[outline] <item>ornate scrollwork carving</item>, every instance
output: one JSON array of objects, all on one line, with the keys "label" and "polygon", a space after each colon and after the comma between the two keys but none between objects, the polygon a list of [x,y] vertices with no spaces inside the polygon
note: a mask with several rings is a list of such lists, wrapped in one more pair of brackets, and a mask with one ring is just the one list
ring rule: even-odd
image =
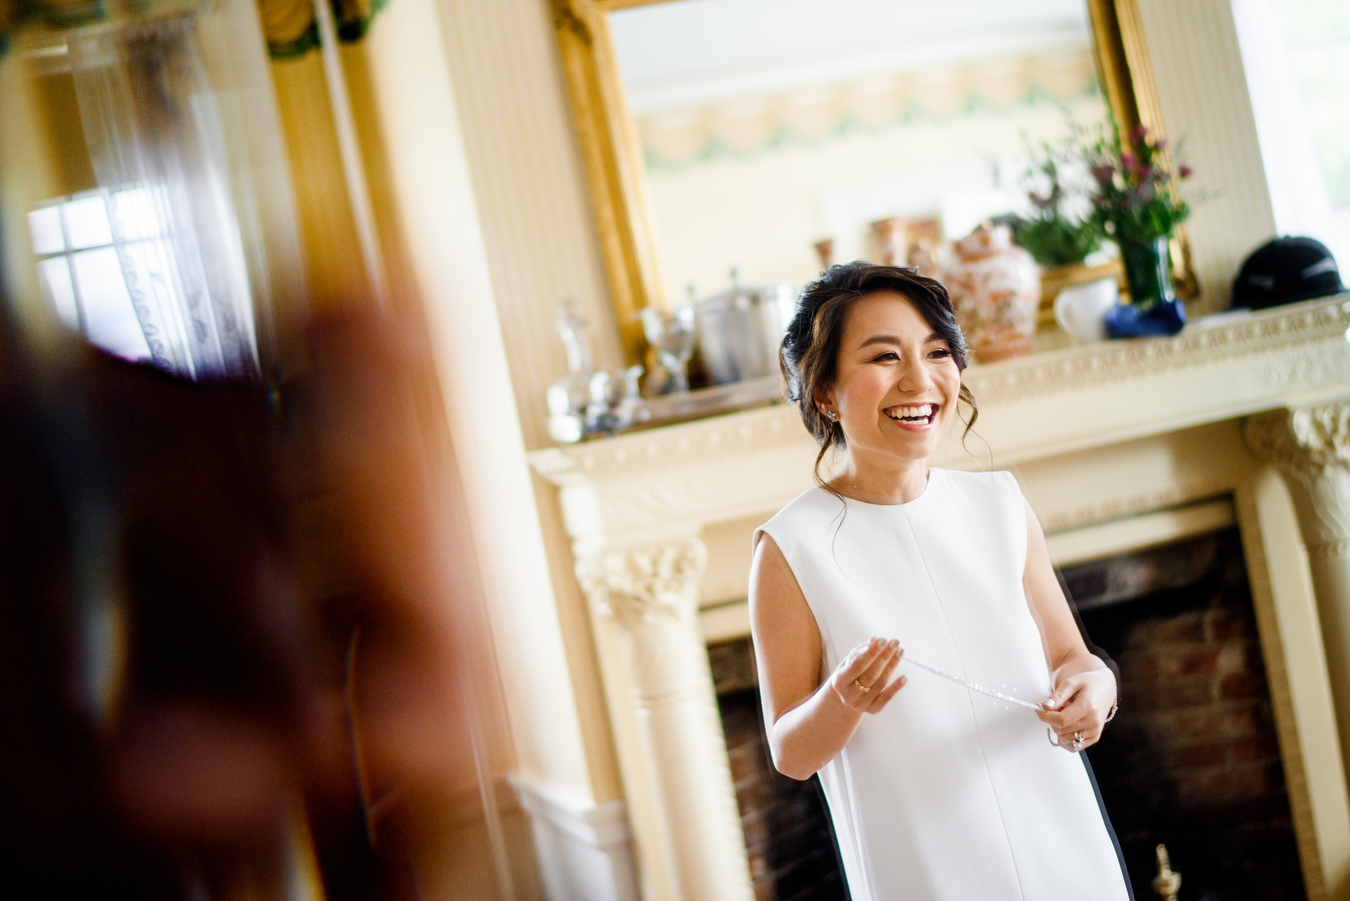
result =
[{"label": "ornate scrollwork carving", "polygon": [[685,538],[675,542],[580,556],[576,565],[578,579],[588,599],[601,614],[611,618],[630,631],[639,623],[678,618],[687,610],[691,615],[696,608],[698,588],[703,578],[707,555],[705,545],[696,538]]},{"label": "ornate scrollwork carving", "polygon": [[[1343,337],[1350,322],[1350,300],[1336,299],[1260,313],[1247,320],[1221,326],[1189,330],[1173,338],[1098,343],[967,370],[963,376],[983,406],[1082,391],[1088,386],[1128,384],[1141,379],[1167,376],[1236,359],[1249,360],[1268,393],[1350,379],[1350,357]],[[535,452],[530,459],[538,473],[558,485],[573,479],[602,480],[645,472],[687,459],[762,453],[771,448],[804,448],[812,445],[793,407],[778,406],[605,440]]]},{"label": "ornate scrollwork carving", "polygon": [[1320,476],[1330,467],[1350,467],[1350,399],[1320,406],[1273,411],[1249,417],[1244,424],[1244,438],[1254,453],[1302,480],[1311,480]]},{"label": "ornate scrollwork carving", "polygon": [[1252,451],[1259,457],[1277,466],[1286,476],[1301,520],[1305,543],[1314,558],[1343,557],[1350,538],[1350,399],[1322,405],[1274,411],[1249,417],[1243,425],[1244,438]]},{"label": "ornate scrollwork carving", "polygon": [[[1248,356],[1273,348],[1302,344],[1305,358],[1320,338],[1350,324],[1350,302],[1326,302],[1283,312],[1278,315],[1263,315],[1228,325],[1185,331],[1176,338],[1106,343],[1044,360],[1032,356],[1008,366],[971,370],[967,378],[980,401],[1058,393],[1088,384],[1120,382],[1157,374],[1161,370],[1179,371],[1207,364],[1215,359]],[[1287,364],[1263,372],[1263,380],[1274,389],[1326,372],[1340,374],[1347,371],[1344,353],[1325,359],[1307,359],[1299,365]]]}]

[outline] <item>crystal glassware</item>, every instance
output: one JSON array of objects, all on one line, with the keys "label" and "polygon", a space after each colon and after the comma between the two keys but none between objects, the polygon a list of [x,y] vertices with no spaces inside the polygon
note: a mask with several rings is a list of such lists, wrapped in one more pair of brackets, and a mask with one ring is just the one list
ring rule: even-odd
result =
[{"label": "crystal glassware", "polygon": [[671,393],[689,391],[689,386],[686,368],[694,349],[695,333],[695,323],[694,306],[692,302],[679,305],[668,315],[654,308],[643,309],[641,313],[646,339],[656,351],[659,362],[670,373],[672,382]]}]

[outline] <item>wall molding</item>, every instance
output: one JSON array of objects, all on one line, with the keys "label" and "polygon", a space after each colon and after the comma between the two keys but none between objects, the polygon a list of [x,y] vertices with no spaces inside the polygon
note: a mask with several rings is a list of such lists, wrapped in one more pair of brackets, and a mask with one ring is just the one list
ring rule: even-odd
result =
[{"label": "wall molding", "polygon": [[617,799],[596,804],[517,776],[507,778],[517,796],[519,806],[529,815],[548,901],[639,901],[627,809],[624,801]]},{"label": "wall molding", "polygon": [[[1350,380],[1350,346],[1345,337],[1350,325],[1350,293],[1256,313],[1228,324],[1190,327],[1176,337],[1093,343],[967,369],[963,378],[981,404],[980,434],[996,450],[1025,444],[1015,428],[1006,435],[992,432],[988,423],[1005,408],[1015,420],[1032,401],[1056,399],[1056,407],[1092,408],[1083,405],[1099,389],[1134,389],[1142,382],[1165,383],[1179,376],[1235,370],[1242,378],[1225,386],[1243,390],[1247,397],[1214,397],[1212,385],[1205,385],[1207,396],[1157,397],[1156,432],[1176,428],[1176,410],[1195,424],[1278,407],[1284,393]],[[793,405],[779,405],[531,453],[531,465],[547,480],[561,486],[596,479],[610,483],[686,461],[743,454],[763,454],[766,450],[815,451]],[[959,435],[948,435],[948,463],[952,468],[973,468],[979,463],[959,450]],[[1043,434],[1082,432],[1071,423],[1034,423],[1034,430]],[[1119,439],[1118,428],[1094,441],[1075,434],[1075,449]],[[1133,434],[1145,434],[1149,425],[1141,421]]]}]

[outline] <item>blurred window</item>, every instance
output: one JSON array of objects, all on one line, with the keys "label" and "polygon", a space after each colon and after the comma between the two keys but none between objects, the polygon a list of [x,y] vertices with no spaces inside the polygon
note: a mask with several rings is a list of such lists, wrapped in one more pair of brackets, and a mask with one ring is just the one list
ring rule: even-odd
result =
[{"label": "blurred window", "polygon": [[1334,252],[1343,269],[1350,266],[1350,4],[1343,0],[1286,0],[1290,60],[1308,128],[1332,209]]},{"label": "blurred window", "polygon": [[[28,218],[42,294],[64,324],[107,351],[130,360],[151,360],[151,352],[136,311],[136,303],[150,303],[174,292],[172,250],[144,187],[116,192],[115,204],[107,191],[98,190],[47,203],[30,212]],[[124,220],[120,232],[126,240],[115,241],[109,214],[111,205]],[[144,275],[143,283],[129,284],[126,270]]]}]

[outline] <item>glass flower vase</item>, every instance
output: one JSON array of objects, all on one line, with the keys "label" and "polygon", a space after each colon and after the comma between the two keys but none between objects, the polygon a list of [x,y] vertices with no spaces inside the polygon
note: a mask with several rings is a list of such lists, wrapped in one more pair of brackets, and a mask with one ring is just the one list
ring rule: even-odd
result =
[{"label": "glass flower vase", "polygon": [[1175,335],[1185,327],[1186,313],[1184,306],[1176,297],[1170,276],[1169,238],[1164,236],[1149,242],[1135,243],[1121,241],[1119,245],[1132,303],[1118,305],[1109,310],[1103,320],[1108,336],[1112,338],[1126,338]]},{"label": "glass flower vase", "polygon": [[1169,236],[1162,236],[1151,241],[1138,243],[1123,241],[1119,243],[1121,255],[1132,303],[1142,310],[1148,310],[1160,303],[1175,302],[1176,298],[1173,288],[1170,271]]}]

